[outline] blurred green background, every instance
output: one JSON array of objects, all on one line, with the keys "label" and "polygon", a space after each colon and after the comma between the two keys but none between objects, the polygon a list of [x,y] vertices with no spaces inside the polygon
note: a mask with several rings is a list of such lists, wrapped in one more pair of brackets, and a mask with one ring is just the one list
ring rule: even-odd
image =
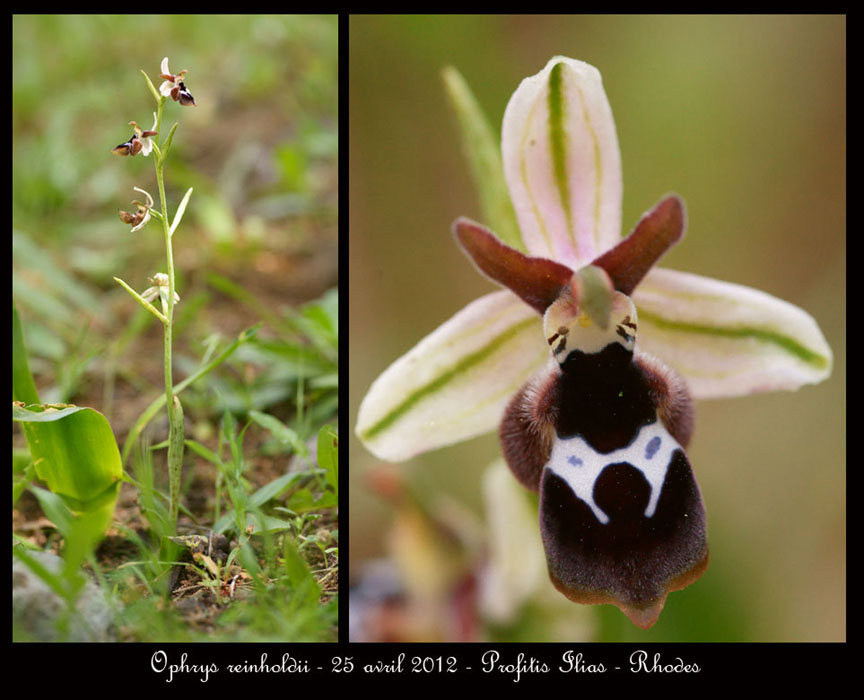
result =
[{"label": "blurred green background", "polygon": [[[835,354],[831,379],[799,391],[697,403],[696,430],[689,454],[703,492],[709,523],[711,565],[699,583],[671,596],[657,625],[647,633],[634,627],[616,610],[601,605],[585,635],[600,640],[821,641],[845,639],[846,278],[845,273],[845,18],[837,16],[480,16],[351,17],[349,60],[350,422],[369,385],[391,362],[471,300],[494,288],[477,274],[451,240],[450,225],[457,216],[481,216],[439,71],[449,64],[461,71],[497,130],[509,97],[522,79],[541,70],[552,55],[563,54],[599,67],[616,122],[623,162],[625,231],[666,192],[675,191],[688,203],[688,236],[664,260],[662,265],[755,287],[802,307],[816,318]],[[482,515],[481,475],[499,449],[492,435],[416,458],[401,469],[420,490],[445,492]],[[377,461],[352,437],[350,445],[351,578],[367,560],[385,553],[392,512],[369,490],[366,477]]]}]

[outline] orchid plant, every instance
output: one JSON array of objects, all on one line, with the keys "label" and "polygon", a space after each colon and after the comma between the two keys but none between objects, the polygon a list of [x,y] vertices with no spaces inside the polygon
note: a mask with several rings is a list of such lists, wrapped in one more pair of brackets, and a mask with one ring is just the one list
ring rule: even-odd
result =
[{"label": "orchid plant", "polygon": [[[660,257],[684,235],[685,202],[670,194],[644,215],[629,236],[621,238],[622,175],[616,128],[598,69],[583,62],[556,56],[537,74],[522,81],[503,115],[500,161],[475,147],[472,166],[486,196],[484,210],[502,227],[498,234],[465,218],[454,223],[455,238],[482,273],[506,288],[472,302],[391,365],[372,385],[359,408],[356,433],[372,454],[392,463],[490,431],[499,426],[504,458],[516,478],[525,488],[540,493],[539,521],[550,577],[557,588],[576,603],[614,603],[640,627],[654,625],[669,593],[697,581],[707,566],[708,547],[702,498],[684,451],[692,433],[692,399],[731,397],[773,390],[793,390],[829,377],[833,355],[815,320],[802,309],[757,290],[688,273],[653,267]],[[457,77],[447,76],[466,132],[482,133]],[[518,225],[507,228],[507,217],[493,215],[502,208],[495,182],[508,193]]]},{"label": "orchid plant", "polygon": [[[154,139],[160,133],[164,106],[169,97],[183,106],[197,106],[183,81],[188,71],[184,69],[177,75],[171,74],[167,57],[162,60],[160,76],[164,80],[157,91],[146,72],[141,71],[157,106],[152,129],[144,131],[133,121],[134,132],[128,141],[114,148],[112,152],[120,156],[154,155],[154,165],[161,206],[159,211],[155,209],[153,197],[146,191],[137,187],[133,188],[145,196],[146,202],[132,201],[137,208],[135,213],[119,210],[120,221],[133,225],[131,232],[135,233],[144,227],[153,216],[161,221],[166,250],[166,273],[158,272],[150,280],[152,286],[141,294],[121,279],[114,277],[141,305],[160,320],[164,327],[164,355],[165,399],[169,420],[168,459],[170,479],[170,518],[175,531],[178,517],[184,442],[183,409],[173,383],[172,360],[172,329],[174,308],[180,298],[175,289],[175,275],[173,257],[172,238],[184,214],[193,189],[187,191],[170,222],[164,182],[164,168],[178,124],[174,124],[160,146]],[[157,297],[160,301],[161,311],[151,304]]]}]

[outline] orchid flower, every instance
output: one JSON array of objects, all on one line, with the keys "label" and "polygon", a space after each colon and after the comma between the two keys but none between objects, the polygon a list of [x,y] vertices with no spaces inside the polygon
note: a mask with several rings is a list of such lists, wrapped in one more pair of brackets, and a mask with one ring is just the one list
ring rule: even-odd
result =
[{"label": "orchid flower", "polygon": [[124,223],[133,225],[131,232],[136,232],[145,226],[149,221],[151,217],[151,211],[154,204],[152,196],[146,191],[137,187],[133,187],[134,190],[140,192],[146,196],[146,203],[142,203],[136,200],[131,201],[136,206],[138,210],[134,213],[118,210],[120,218]]},{"label": "orchid flower", "polygon": [[[163,310],[167,311],[169,291],[170,284],[168,275],[161,273],[157,273],[149,280],[153,286],[143,292],[142,297],[146,302],[154,301],[158,296],[162,302]],[[180,300],[179,295],[175,290],[174,295],[175,306]]]},{"label": "orchid flower", "polygon": [[[503,171],[518,223],[520,250],[507,245],[481,225],[461,218],[453,225],[457,240],[481,272],[506,288],[475,300],[397,360],[373,384],[359,408],[356,433],[370,451],[383,460],[395,462],[499,428],[507,464],[523,486],[540,493],[540,524],[550,576],[556,587],[577,603],[614,603],[639,626],[651,627],[670,593],[694,582],[707,567],[707,543],[701,497],[684,452],[692,431],[691,399],[731,397],[772,390],[793,390],[831,375],[832,353],[815,320],[802,309],[757,290],[688,273],[652,268],[659,258],[684,235],[685,203],[669,194],[643,216],[629,236],[621,238],[622,163],[612,113],[597,69],[580,61],[556,56],[535,76],[525,79],[511,98],[504,115],[502,134]],[[621,357],[639,389],[640,406],[624,406],[625,427],[597,423],[620,410],[613,400],[626,394],[599,377]],[[584,398],[585,380],[601,404],[572,404],[573,396]],[[578,381],[564,382],[574,362],[582,363]],[[609,349],[615,362],[583,361],[604,356]]]},{"label": "orchid flower", "polygon": [[185,69],[181,70],[177,75],[171,74],[168,64],[168,58],[164,57],[160,69],[161,70],[160,77],[164,78],[159,88],[159,93],[165,97],[170,97],[175,101],[179,101],[182,106],[196,106],[194,99],[184,84],[183,79],[188,71]]},{"label": "orchid flower", "polygon": [[154,124],[151,130],[142,130],[134,120],[128,123],[134,127],[134,132],[131,138],[126,142],[115,147],[112,151],[114,154],[122,156],[134,156],[140,153],[145,156],[149,155],[153,146],[151,138],[159,133],[155,131],[157,124],[157,116],[154,112]]}]

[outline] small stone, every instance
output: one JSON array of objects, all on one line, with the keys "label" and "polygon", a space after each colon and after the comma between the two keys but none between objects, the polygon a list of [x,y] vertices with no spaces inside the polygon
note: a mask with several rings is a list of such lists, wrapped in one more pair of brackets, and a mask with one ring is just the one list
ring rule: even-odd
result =
[{"label": "small stone", "polygon": [[[116,640],[111,607],[103,591],[91,581],[87,581],[79,595],[75,605],[76,613],[68,620],[68,632],[61,636],[59,624],[66,614],[66,602],[59,596],[21,560],[13,557],[13,636],[15,641],[37,641],[104,642]],[[29,557],[35,560],[51,573],[59,575],[63,571],[64,561],[50,552],[27,552]]]}]

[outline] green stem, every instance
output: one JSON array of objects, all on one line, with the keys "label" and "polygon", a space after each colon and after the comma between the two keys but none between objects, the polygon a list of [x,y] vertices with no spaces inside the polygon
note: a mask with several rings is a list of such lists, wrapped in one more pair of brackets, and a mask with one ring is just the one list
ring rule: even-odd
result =
[{"label": "green stem", "polygon": [[[161,219],[165,240],[168,278],[169,284],[166,313],[167,322],[164,323],[164,362],[166,405],[169,419],[169,444],[176,444],[175,435],[177,431],[175,424],[175,405],[173,391],[172,350],[172,338],[175,283],[173,253],[164,183],[164,165],[163,152],[160,148],[155,155],[155,166],[162,214]],[[175,534],[177,530],[177,518],[179,498],[180,472],[182,465],[182,447],[181,445],[179,458],[174,454],[175,459],[169,460],[169,476],[172,525]],[[165,98],[161,97],[158,104],[156,130],[161,131],[162,112]]]}]

